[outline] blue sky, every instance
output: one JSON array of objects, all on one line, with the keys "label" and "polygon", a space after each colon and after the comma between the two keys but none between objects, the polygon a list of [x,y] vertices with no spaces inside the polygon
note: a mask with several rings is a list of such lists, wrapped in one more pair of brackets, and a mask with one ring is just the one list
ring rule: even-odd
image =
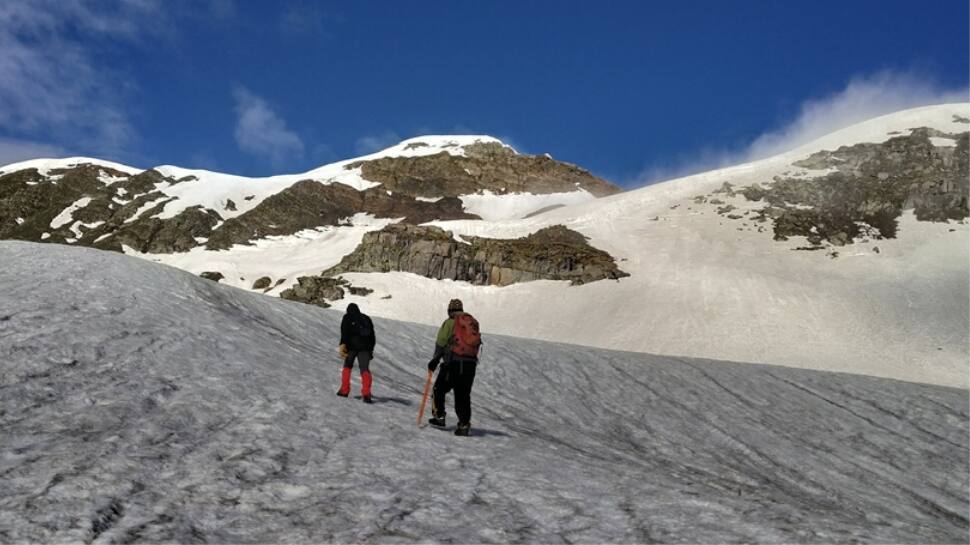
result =
[{"label": "blue sky", "polygon": [[968,2],[943,0],[917,5],[910,1],[768,2],[589,2],[557,1],[351,2],[204,0],[83,2],[76,0],[14,0],[0,3],[0,163],[38,156],[82,154],[143,166],[174,164],[251,175],[297,172],[385,147],[401,139],[426,133],[479,133],[497,136],[527,153],[548,153],[629,187],[768,154],[858,120],[921,104],[968,100]]}]

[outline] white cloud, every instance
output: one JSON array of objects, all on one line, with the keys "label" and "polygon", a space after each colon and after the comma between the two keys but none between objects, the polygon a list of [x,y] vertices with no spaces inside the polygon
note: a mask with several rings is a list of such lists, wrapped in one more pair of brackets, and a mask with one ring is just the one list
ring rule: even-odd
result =
[{"label": "white cloud", "polygon": [[747,159],[756,159],[771,156],[794,148],[835,131],[872,118],[902,110],[928,105],[968,101],[968,90],[943,89],[931,80],[913,73],[884,71],[871,75],[853,78],[843,90],[825,97],[805,101],[801,106],[799,115],[794,121],[782,127],[759,136],[747,149]]},{"label": "white cloud", "polygon": [[302,158],[304,151],[304,144],[298,135],[287,128],[284,120],[277,115],[264,100],[242,86],[236,86],[233,90],[237,120],[234,136],[241,150],[259,156],[268,158],[275,164],[279,164],[290,158]]},{"label": "white cloud", "polygon": [[928,77],[909,72],[882,71],[875,74],[853,77],[843,89],[824,97],[808,99],[803,102],[795,119],[775,129],[770,130],[753,139],[750,143],[732,148],[715,149],[707,148],[693,153],[681,155],[665,163],[648,166],[637,176],[631,186],[639,186],[768,157],[785,152],[843,128],[879,116],[927,105],[970,101],[970,89],[945,89]]},{"label": "white cloud", "polygon": [[130,144],[136,135],[126,112],[123,93],[131,87],[120,73],[99,63],[96,48],[115,41],[130,41],[140,34],[159,27],[158,22],[165,19],[156,0],[123,0],[95,3],[72,0],[45,0],[27,1],[11,0],[0,3],[0,127],[6,133],[25,140],[51,142],[48,146],[70,143],[71,147],[90,153],[121,153],[130,149]]},{"label": "white cloud", "polygon": [[390,130],[386,130],[379,134],[358,138],[355,144],[355,149],[357,153],[363,155],[383,150],[402,141],[402,138],[395,132]]},{"label": "white cloud", "polygon": [[58,146],[30,141],[5,138],[0,138],[0,166],[30,159],[56,157],[69,155],[66,150]]}]

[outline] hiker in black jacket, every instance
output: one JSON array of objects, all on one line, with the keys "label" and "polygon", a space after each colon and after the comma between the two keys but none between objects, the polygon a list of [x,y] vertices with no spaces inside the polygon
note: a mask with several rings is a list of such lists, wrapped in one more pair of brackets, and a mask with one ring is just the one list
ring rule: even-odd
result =
[{"label": "hiker in black jacket", "polygon": [[351,373],[355,360],[359,363],[362,386],[361,390],[362,398],[365,403],[372,403],[371,391],[372,381],[372,376],[369,370],[369,364],[373,356],[373,352],[376,342],[376,337],[372,321],[368,316],[360,312],[358,305],[350,303],[341,322],[340,354],[344,361],[340,388],[336,395],[346,397],[350,394]]}]

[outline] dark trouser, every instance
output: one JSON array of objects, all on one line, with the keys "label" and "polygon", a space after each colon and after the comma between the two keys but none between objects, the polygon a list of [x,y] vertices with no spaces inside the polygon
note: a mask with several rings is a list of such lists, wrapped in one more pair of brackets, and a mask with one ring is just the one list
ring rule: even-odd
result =
[{"label": "dark trouser", "polygon": [[372,358],[372,351],[350,351],[344,362],[344,367],[353,369],[355,359],[357,360],[361,373],[369,372],[369,364]]},{"label": "dark trouser", "polygon": [[454,388],[455,398],[455,410],[457,414],[459,424],[470,424],[471,412],[470,395],[475,376],[476,366],[477,361],[454,358],[450,361],[442,363],[433,389],[433,416],[440,417],[445,417],[445,395]]}]

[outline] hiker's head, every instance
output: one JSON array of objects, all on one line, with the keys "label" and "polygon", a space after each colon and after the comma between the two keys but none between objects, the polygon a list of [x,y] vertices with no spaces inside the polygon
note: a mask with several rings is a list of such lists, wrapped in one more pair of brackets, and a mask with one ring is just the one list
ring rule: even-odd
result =
[{"label": "hiker's head", "polygon": [[450,316],[456,313],[463,312],[463,305],[461,299],[452,299],[448,305],[448,312],[449,316]]},{"label": "hiker's head", "polygon": [[354,303],[350,303],[347,307],[347,311],[346,309],[347,314],[359,314],[360,312],[358,305]]}]

